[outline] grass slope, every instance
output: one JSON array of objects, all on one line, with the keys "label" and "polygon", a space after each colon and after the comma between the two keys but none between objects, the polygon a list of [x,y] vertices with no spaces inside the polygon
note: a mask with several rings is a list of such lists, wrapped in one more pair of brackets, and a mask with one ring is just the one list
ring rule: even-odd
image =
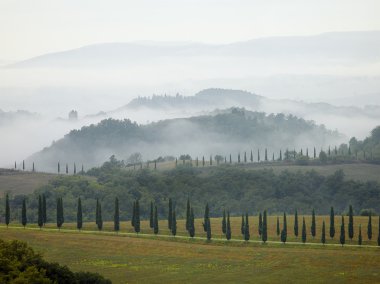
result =
[{"label": "grass slope", "polygon": [[378,264],[380,260],[378,248],[331,247],[273,244],[263,245],[256,243],[239,243],[232,245],[223,245],[217,242],[208,243],[204,241],[191,240],[171,241],[158,238],[124,237],[119,235],[93,234],[86,234],[74,232],[63,232],[43,230],[27,230],[11,228],[7,229],[1,225],[0,230],[0,239],[18,239],[26,241],[49,261],[55,261],[68,266],[74,270],[85,270],[100,273],[115,283],[178,283],[182,282],[193,283],[250,283],[254,282],[267,283],[291,282],[296,283],[344,283],[348,282],[363,283],[374,283],[379,280]]},{"label": "grass slope", "polygon": [[42,186],[47,184],[51,180],[58,175],[47,173],[43,173],[24,171],[17,171],[5,169],[0,169],[0,194],[9,191],[13,194],[27,194],[31,193],[36,189]]}]

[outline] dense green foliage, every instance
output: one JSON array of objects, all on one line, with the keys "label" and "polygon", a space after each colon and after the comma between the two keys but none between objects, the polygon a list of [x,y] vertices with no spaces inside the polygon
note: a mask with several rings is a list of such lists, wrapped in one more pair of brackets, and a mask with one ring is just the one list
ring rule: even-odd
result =
[{"label": "dense green foliage", "polygon": [[71,272],[67,266],[62,266],[57,263],[50,263],[44,260],[40,255],[35,253],[26,243],[15,240],[14,241],[6,242],[0,239],[0,261],[1,265],[0,274],[0,282],[5,284],[8,283],[39,283],[43,284],[54,283],[71,283],[84,284],[88,283],[101,284],[111,283],[111,281],[104,279],[100,274],[85,272]]},{"label": "dense green foliage", "polygon": [[[284,211],[290,213],[298,209],[298,213],[305,214],[314,208],[318,208],[318,214],[328,214],[332,205],[339,213],[346,214],[351,202],[357,214],[364,208],[371,208],[380,213],[380,185],[375,182],[365,182],[345,180],[343,171],[338,171],[326,177],[318,174],[314,171],[302,172],[294,172],[284,171],[278,174],[266,169],[253,171],[242,167],[228,166],[222,166],[210,168],[197,168],[187,165],[166,171],[156,171],[147,169],[139,170],[126,170],[115,161],[106,163],[101,167],[89,172],[97,178],[92,180],[84,176],[59,176],[33,193],[27,196],[22,195],[10,196],[11,219],[20,221],[22,204],[25,196],[27,200],[27,218],[29,222],[37,223],[39,198],[41,203],[41,227],[42,225],[42,194],[46,195],[47,221],[54,222],[56,218],[56,205],[55,201],[59,198],[63,198],[65,211],[64,219],[68,222],[75,222],[77,218],[77,199],[81,198],[82,204],[83,222],[90,221],[96,221],[96,208],[97,198],[102,204],[102,219],[108,221],[113,219],[115,198],[119,198],[120,208],[120,220],[132,220],[133,201],[138,199],[140,206],[140,213],[142,218],[149,218],[150,206],[152,200],[157,207],[160,218],[168,216],[169,226],[171,219],[167,209],[169,197],[175,200],[177,217],[185,218],[188,197],[191,201],[195,216],[201,217],[205,206],[208,202],[210,217],[221,216],[224,209],[229,210],[232,216],[237,216],[244,212],[251,212],[255,214],[266,209],[272,214]],[[1,200],[0,205],[0,213],[5,216],[5,200]]]}]

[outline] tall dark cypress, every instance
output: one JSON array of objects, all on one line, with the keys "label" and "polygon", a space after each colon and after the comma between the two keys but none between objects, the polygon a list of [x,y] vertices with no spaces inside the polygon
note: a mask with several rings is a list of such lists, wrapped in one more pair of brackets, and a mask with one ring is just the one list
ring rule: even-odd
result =
[{"label": "tall dark cypress", "polygon": [[173,210],[172,217],[172,225],[171,232],[173,236],[176,236],[177,231],[177,227],[176,214],[175,210]]},{"label": "tall dark cypress", "polygon": [[265,147],[265,161],[268,161],[267,150]]},{"label": "tall dark cypress", "polygon": [[139,233],[140,231],[140,215],[139,204],[139,200],[136,200],[135,207],[136,207],[135,210],[135,215],[134,228],[136,233]]},{"label": "tall dark cypress", "polygon": [[249,226],[248,213],[246,213],[245,223],[244,230],[244,237],[245,241],[248,241],[250,238]]},{"label": "tall dark cypress", "polygon": [[369,216],[367,230],[367,234],[368,240],[371,240],[372,238],[372,215],[371,217],[372,213],[373,212],[369,212]]},{"label": "tall dark cypress", "polygon": [[335,234],[335,222],[334,217],[335,219],[334,209],[335,208],[331,207],[330,214],[330,238],[334,238]]},{"label": "tall dark cypress", "polygon": [[194,216],[193,208],[191,208],[190,211],[190,222],[189,233],[190,237],[192,237],[193,238],[195,234]]},{"label": "tall dark cypress", "polygon": [[80,230],[82,229],[83,223],[83,216],[82,211],[81,198],[78,198],[77,211],[77,229]]},{"label": "tall dark cypress", "polygon": [[10,195],[6,194],[5,210],[5,220],[7,228],[10,222],[10,209],[9,200],[9,196]]},{"label": "tall dark cypress", "polygon": [[314,146],[313,158],[316,159],[316,148]]},{"label": "tall dark cypress", "polygon": [[265,209],[263,215],[262,233],[262,241],[265,243],[267,240],[267,213]]},{"label": "tall dark cypress", "polygon": [[305,243],[307,238],[307,233],[306,228],[305,219],[303,216],[302,231],[302,242]]},{"label": "tall dark cypress", "polygon": [[245,224],[244,220],[244,216],[242,213],[242,215],[241,218],[242,216],[241,221],[241,234],[244,235],[245,229],[244,228]]},{"label": "tall dark cypress", "polygon": [[168,229],[171,230],[172,228],[173,211],[173,205],[172,200],[173,199],[169,198],[168,211]]},{"label": "tall dark cypress", "polygon": [[313,238],[314,239],[316,235],[316,222],[315,215],[315,211],[313,208],[312,213],[312,219],[311,230],[311,234]]},{"label": "tall dark cypress", "polygon": [[284,211],[283,224],[283,228],[281,232],[281,240],[285,245],[287,238],[287,227],[286,214]]},{"label": "tall dark cypress", "polygon": [[60,173],[60,162],[58,162],[57,169],[59,175]]},{"label": "tall dark cypress", "polygon": [[157,206],[155,206],[154,211],[154,225],[153,230],[154,228],[154,234],[158,234],[159,230],[158,217]]},{"label": "tall dark cypress", "polygon": [[95,220],[97,226],[99,222],[99,201],[97,197],[96,204],[96,216]]},{"label": "tall dark cypress", "polygon": [[326,243],[325,228],[325,222],[323,219],[322,228],[322,233],[321,240],[322,244],[325,244]]},{"label": "tall dark cypress", "polygon": [[209,217],[207,220],[206,228],[207,226],[206,234],[207,232],[206,237],[207,235],[207,240],[210,241],[212,236],[211,231],[211,223]]},{"label": "tall dark cypress", "polygon": [[151,200],[150,207],[150,228],[152,228],[153,230],[154,226],[154,210],[153,203]]},{"label": "tall dark cypress", "polygon": [[251,149],[250,157],[250,161],[253,162],[253,154]]},{"label": "tall dark cypress", "polygon": [[345,244],[345,228],[344,221],[344,217],[342,216],[341,226],[340,235],[340,242],[342,246]]},{"label": "tall dark cypress", "polygon": [[[205,164],[205,160],[203,155],[202,160],[202,165],[204,168]],[[170,228],[169,227],[169,229],[170,229]]]},{"label": "tall dark cypress", "polygon": [[186,230],[189,231],[190,227],[190,208],[191,210],[190,201],[188,197],[187,201],[186,214]]},{"label": "tall dark cypress", "polygon": [[211,167],[212,165],[212,156],[210,154],[210,160],[209,163]]},{"label": "tall dark cypress", "polygon": [[60,229],[62,226],[64,222],[63,213],[63,201],[61,197],[60,197],[58,198],[57,199],[57,219],[56,217],[57,227]]},{"label": "tall dark cypress", "polygon": [[26,204],[26,200],[24,197],[22,205],[22,215],[21,222],[24,227],[24,229],[27,223],[27,219]]},{"label": "tall dark cypress", "polygon": [[257,157],[258,162],[260,162],[260,151],[258,148]]},{"label": "tall dark cypress", "polygon": [[229,159],[230,165],[232,162],[232,157],[230,153]]},{"label": "tall dark cypress", "polygon": [[35,166],[33,161],[32,168],[32,172],[35,172]]},{"label": "tall dark cypress", "polygon": [[280,150],[280,153],[279,160],[282,161],[282,150]]},{"label": "tall dark cypress", "polygon": [[226,225],[227,227],[226,218],[226,213],[224,209],[223,213],[222,226],[222,230],[223,234],[226,234],[226,228],[227,230]]},{"label": "tall dark cypress", "polygon": [[103,223],[102,214],[101,204],[99,201],[98,206],[98,220],[97,227],[98,225],[98,230],[101,231],[103,227]]},{"label": "tall dark cypress", "polygon": [[238,153],[238,163],[240,163],[240,153]]},{"label": "tall dark cypress", "polygon": [[119,201],[117,197],[115,199],[115,204],[114,221],[114,231],[118,232],[120,230],[120,226],[119,211]]},{"label": "tall dark cypress", "polygon": [[277,215],[277,222],[276,231],[278,237],[280,234],[280,225],[279,218]]},{"label": "tall dark cypress", "polygon": [[379,247],[380,245],[380,215],[378,219],[379,220],[378,223],[378,238],[377,241]]},{"label": "tall dark cypress", "polygon": [[209,206],[207,202],[206,204],[204,216],[204,221],[203,223],[204,231],[207,232],[207,222],[209,218]]},{"label": "tall dark cypress", "polygon": [[244,152],[244,163],[247,163],[247,159],[246,152]]},{"label": "tall dark cypress", "polygon": [[42,197],[43,196],[39,195],[38,204],[38,217],[37,221],[38,225],[40,228],[40,230],[43,225],[42,207]]},{"label": "tall dark cypress", "polygon": [[23,159],[22,169],[25,170],[25,163]]},{"label": "tall dark cypress", "polygon": [[351,204],[349,207],[349,216],[348,231],[350,240],[351,242],[354,235],[354,230],[353,213],[353,209]]},{"label": "tall dark cypress", "polygon": [[136,209],[136,203],[134,200],[133,204],[133,208],[131,222],[132,227],[136,226],[135,225],[135,221]]},{"label": "tall dark cypress", "polygon": [[47,222],[47,212],[46,201],[46,197],[44,193],[42,196],[42,210],[43,224],[44,226]]},{"label": "tall dark cypress", "polygon": [[230,214],[228,211],[227,216],[226,232],[226,239],[229,240],[231,239],[231,231],[230,218]]},{"label": "tall dark cypress", "polygon": [[298,220],[298,212],[296,208],[295,212],[294,227],[294,234],[297,238],[298,236],[299,231]]},{"label": "tall dark cypress", "polygon": [[359,228],[358,243],[360,245],[362,245],[362,236],[361,229],[361,225],[360,223]]},{"label": "tall dark cypress", "polygon": [[260,237],[262,234],[262,224],[263,226],[262,215],[260,211],[259,216],[259,220],[258,231]]}]

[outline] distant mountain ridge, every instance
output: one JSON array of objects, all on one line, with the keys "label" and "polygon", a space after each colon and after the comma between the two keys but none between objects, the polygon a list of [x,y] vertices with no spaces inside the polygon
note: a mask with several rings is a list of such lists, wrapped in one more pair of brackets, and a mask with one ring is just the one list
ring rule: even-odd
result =
[{"label": "distant mountain ridge", "polygon": [[359,31],[355,32],[339,32],[327,33],[311,36],[268,37],[255,39],[247,41],[224,44],[182,43],[129,42],[125,43],[106,43],[90,45],[75,49],[42,55],[9,65],[8,67],[17,68],[42,67],[67,67],[128,66],[132,63],[149,61],[156,58],[202,57],[206,56],[217,57],[253,58],[260,59],[265,58],[293,60],[297,58],[308,58],[318,61],[323,59],[330,60],[330,59],[348,61],[356,60],[373,61],[380,60],[380,31]]}]

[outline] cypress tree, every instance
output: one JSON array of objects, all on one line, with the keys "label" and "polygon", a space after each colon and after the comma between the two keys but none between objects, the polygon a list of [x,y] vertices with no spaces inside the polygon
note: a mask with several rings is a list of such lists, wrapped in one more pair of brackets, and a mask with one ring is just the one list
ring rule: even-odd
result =
[{"label": "cypress tree", "polygon": [[25,169],[25,163],[23,159],[23,161],[22,168],[24,172]]},{"label": "cypress tree", "polygon": [[68,164],[66,164],[66,174],[68,174]]},{"label": "cypress tree", "polygon": [[82,229],[83,223],[83,216],[82,211],[81,198],[78,198],[77,211],[77,229],[80,230]]},{"label": "cypress tree", "polygon": [[298,213],[296,208],[295,212],[295,216],[294,219],[295,217],[294,224],[294,234],[297,238],[298,236],[299,229],[298,226]]},{"label": "cypress tree", "polygon": [[114,221],[114,231],[118,232],[120,230],[120,226],[119,211],[119,201],[117,197],[115,199],[115,204]]},{"label": "cypress tree", "polygon": [[345,244],[345,230],[344,221],[344,217],[342,216],[341,226],[340,235],[340,242],[342,246]]},{"label": "cypress tree", "polygon": [[199,161],[197,156],[196,161],[196,167],[200,166],[199,165]]},{"label": "cypress tree", "polygon": [[47,221],[47,215],[46,200],[45,194],[43,194],[42,197],[42,213],[43,221],[43,225],[45,225]]},{"label": "cypress tree", "polygon": [[314,239],[316,235],[316,222],[315,215],[315,211],[313,208],[312,213],[312,219],[311,230],[311,234],[313,238]]},{"label": "cypress tree", "polygon": [[154,211],[154,234],[158,234],[159,231],[158,218],[157,206],[155,206]]},{"label": "cypress tree", "polygon": [[136,233],[139,233],[140,231],[140,218],[139,201],[137,200],[136,199],[135,208],[136,206],[135,211],[135,215],[134,228]]},{"label": "cypress tree", "polygon": [[60,173],[60,162],[58,162],[57,169],[59,175]]},{"label": "cypress tree", "polygon": [[306,157],[309,158],[309,156],[308,147],[306,150]]},{"label": "cypress tree", "polygon": [[242,215],[241,218],[242,216],[241,223],[241,234],[244,235],[245,230],[244,225],[245,227],[244,217],[243,213]]},{"label": "cypress tree", "polygon": [[133,205],[133,211],[132,213],[131,224],[133,228],[135,226],[135,222],[136,208],[136,203],[134,200]]},{"label": "cypress tree", "polygon": [[173,210],[172,217],[173,218],[172,221],[172,227],[171,231],[173,236],[176,236],[177,229],[176,214],[175,210]]},{"label": "cypress tree", "polygon": [[21,222],[24,228],[25,228],[25,227],[27,223],[26,205],[26,200],[24,197],[22,205],[22,217]]},{"label": "cypress tree", "polygon": [[285,232],[287,236],[287,221],[286,214],[284,211],[283,222],[283,229]]},{"label": "cypress tree", "polygon": [[253,154],[251,149],[250,157],[250,161],[253,162]]},{"label": "cypress tree", "polygon": [[325,230],[325,222],[323,219],[322,228],[322,233],[321,240],[322,244],[325,244],[326,243]]},{"label": "cypress tree", "polygon": [[207,240],[210,241],[212,236],[211,233],[211,225],[210,220],[208,217],[206,226],[207,228]]},{"label": "cypress tree", "polygon": [[280,225],[279,218],[277,215],[277,222],[276,231],[278,237],[280,234]]},{"label": "cypress tree", "polygon": [[76,173],[76,164],[74,162],[74,169],[73,172],[75,176]]},{"label": "cypress tree", "polygon": [[96,225],[98,225],[99,221],[99,201],[97,197],[96,204],[96,215],[95,222],[96,220]]},{"label": "cypress tree", "polygon": [[226,228],[227,230],[226,225],[227,227],[226,220],[226,213],[224,209],[223,213],[222,226],[222,230],[223,234],[226,234]]},{"label": "cypress tree", "polygon": [[61,197],[57,198],[57,216],[56,220],[57,222],[57,227],[60,229],[62,226],[64,222],[63,213],[63,201]]},{"label": "cypress tree", "polygon": [[154,228],[154,212],[153,203],[151,200],[150,207],[150,228]]},{"label": "cypress tree", "polygon": [[203,223],[204,231],[207,232],[207,221],[209,218],[209,206],[207,202],[205,209],[204,217],[204,221]]},{"label": "cypress tree", "polygon": [[246,152],[244,152],[244,163],[247,163],[247,159]]},{"label": "cypress tree", "polygon": [[263,217],[262,233],[262,241],[265,243],[267,240],[267,214],[266,210],[264,210]]},{"label": "cypress tree", "polygon": [[306,228],[305,219],[303,216],[302,231],[302,242],[305,243],[307,238],[307,233]]},{"label": "cypress tree", "polygon": [[9,200],[9,196],[10,195],[6,194],[5,210],[5,220],[7,228],[10,222],[10,209]]},{"label": "cypress tree", "polygon": [[42,197],[43,196],[39,195],[38,204],[38,218],[37,223],[38,221],[38,226],[39,226],[41,230],[41,228],[43,225],[42,207]]},{"label": "cypress tree", "polygon": [[258,148],[257,157],[259,163],[260,161],[260,152]]},{"label": "cypress tree", "polygon": [[360,245],[362,245],[362,236],[361,229],[361,225],[360,223],[359,228],[358,243]]},{"label": "cypress tree", "polygon": [[209,163],[211,167],[212,165],[212,156],[210,154],[210,162]]},{"label": "cypress tree", "polygon": [[349,207],[349,216],[348,231],[350,240],[351,242],[354,235],[354,230],[353,225],[354,227],[353,220],[353,209],[351,204]]},{"label": "cypress tree", "polygon": [[[205,160],[203,155],[202,160],[202,165],[204,168],[205,164]],[[170,228],[169,227],[169,229],[170,229]]]},{"label": "cypress tree", "polygon": [[240,153],[238,153],[238,163],[240,163]]},{"label": "cypress tree", "polygon": [[15,160],[14,167],[15,171],[17,169],[17,165]]},{"label": "cypress tree", "polygon": [[173,199],[169,198],[169,202],[168,207],[169,207],[168,212],[168,229],[171,230],[172,228],[173,211],[173,205],[172,200]]},{"label": "cypress tree", "polygon": [[101,231],[103,227],[103,223],[102,214],[101,204],[99,201],[98,206],[98,220],[97,227],[98,225],[98,230]]},{"label": "cypress tree", "polygon": [[84,167],[82,163],[81,172],[82,176],[84,173]]},{"label": "cypress tree", "polygon": [[189,234],[191,238],[193,238],[195,234],[194,216],[193,208],[191,208],[190,211],[190,221]]},{"label": "cypress tree", "polygon": [[335,219],[334,209],[335,208],[331,207],[330,214],[330,238],[332,238],[333,239],[335,235],[335,224],[334,217]]},{"label": "cypress tree", "polygon": [[35,166],[33,161],[32,168],[32,172],[35,172]]},{"label": "cypress tree", "polygon": [[260,211],[259,216],[259,220],[258,231],[260,237],[262,234],[262,228],[263,224],[262,215]]},{"label": "cypress tree", "polygon": [[190,227],[190,221],[191,223],[190,216],[190,212],[191,208],[189,198],[187,200],[186,215],[186,230],[189,231]]},{"label": "cypress tree", "polygon": [[280,150],[280,155],[279,160],[282,161],[282,150]]},{"label": "cypress tree", "polygon": [[244,237],[245,241],[248,241],[250,238],[249,226],[248,213],[246,213],[245,225],[244,230],[245,228],[244,233]]},{"label": "cypress tree", "polygon": [[265,161],[268,161],[267,153],[267,149],[265,147]]},{"label": "cypress tree", "polygon": [[316,148],[314,146],[314,149],[313,158],[316,159]]},{"label": "cypress tree", "polygon": [[226,232],[226,239],[229,240],[231,239],[231,231],[230,218],[230,214],[228,211],[227,216]]},{"label": "cypress tree", "polygon": [[372,238],[372,215],[371,217],[372,213],[370,210],[369,215],[367,230],[367,234],[368,240],[371,240]]},{"label": "cypress tree", "polygon": [[230,165],[232,162],[232,157],[230,153],[229,159]]}]

